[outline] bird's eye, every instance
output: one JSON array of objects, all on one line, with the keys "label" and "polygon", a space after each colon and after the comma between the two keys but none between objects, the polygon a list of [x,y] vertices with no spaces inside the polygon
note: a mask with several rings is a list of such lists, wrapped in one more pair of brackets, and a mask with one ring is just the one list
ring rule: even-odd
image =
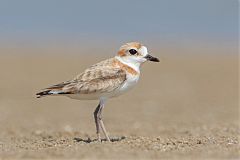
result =
[{"label": "bird's eye", "polygon": [[138,52],[134,49],[130,49],[129,52],[129,53],[133,55],[137,53]]}]

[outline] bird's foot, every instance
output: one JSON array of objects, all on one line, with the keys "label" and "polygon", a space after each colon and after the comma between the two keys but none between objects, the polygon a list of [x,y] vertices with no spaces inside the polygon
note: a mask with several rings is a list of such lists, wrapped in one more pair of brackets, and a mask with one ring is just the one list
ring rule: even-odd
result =
[{"label": "bird's foot", "polygon": [[97,138],[98,142],[101,142],[101,138],[100,133],[97,133]]},{"label": "bird's foot", "polygon": [[109,142],[111,142],[110,138],[107,136],[106,135],[106,140]]}]

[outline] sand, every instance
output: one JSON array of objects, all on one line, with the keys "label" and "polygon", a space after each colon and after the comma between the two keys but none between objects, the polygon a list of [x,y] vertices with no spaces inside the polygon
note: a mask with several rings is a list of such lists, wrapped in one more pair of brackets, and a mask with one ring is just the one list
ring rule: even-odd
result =
[{"label": "sand", "polygon": [[70,79],[90,65],[110,56],[108,55],[87,55],[70,53],[67,55],[52,53],[52,55],[42,54],[11,54],[11,50],[5,50],[5,54],[0,55],[0,131],[0,159],[130,159],[221,159],[240,159],[239,149],[239,140],[240,130],[238,124],[239,120],[238,95],[238,58],[236,54],[218,54],[214,53],[204,54],[156,54],[161,58],[161,63],[148,63],[143,66],[141,79],[137,87],[125,95],[108,101],[103,112],[103,116],[106,127],[113,141],[109,143],[104,141],[101,143],[96,141],[95,128],[93,117],[93,113],[98,101],[82,101],[72,100],[65,97],[54,97],[35,99],[35,93],[40,89],[59,82]]}]

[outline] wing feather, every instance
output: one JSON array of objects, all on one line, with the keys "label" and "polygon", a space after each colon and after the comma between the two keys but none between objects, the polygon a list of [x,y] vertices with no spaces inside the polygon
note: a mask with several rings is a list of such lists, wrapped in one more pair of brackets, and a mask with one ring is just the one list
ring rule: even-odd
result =
[{"label": "wing feather", "polygon": [[45,89],[41,92],[37,93],[39,97],[47,95],[62,94],[85,94],[98,93],[109,92],[113,91],[122,85],[126,79],[126,72],[119,67],[113,66],[112,64],[114,60],[115,59],[109,59],[104,61],[103,61],[94,65],[87,69],[82,73],[72,80],[53,85]]},{"label": "wing feather", "polygon": [[80,75],[71,83],[65,86],[64,86],[63,90],[67,92],[78,93],[82,94],[99,93],[106,92],[110,92],[121,86],[126,79],[126,72],[118,68],[102,67],[100,68],[93,68],[88,70]]}]

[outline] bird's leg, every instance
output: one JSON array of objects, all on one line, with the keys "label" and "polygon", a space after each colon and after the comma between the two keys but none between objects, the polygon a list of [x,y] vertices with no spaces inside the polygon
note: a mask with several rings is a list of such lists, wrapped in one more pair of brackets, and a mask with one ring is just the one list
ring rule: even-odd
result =
[{"label": "bird's leg", "polygon": [[94,117],[96,126],[96,130],[98,141],[101,141],[100,132],[100,123],[99,125],[100,122],[98,117],[100,110],[100,105],[101,107],[100,103],[99,103],[94,112]]},{"label": "bird's leg", "polygon": [[98,138],[98,141],[101,141],[100,132],[100,126],[102,130],[108,142],[109,141],[110,143],[110,139],[105,128],[104,124],[102,120],[102,116],[101,113],[102,115],[102,110],[104,107],[104,100],[100,100],[100,102],[96,109],[95,109],[94,113],[94,117],[96,126],[96,130]]},{"label": "bird's leg", "polygon": [[108,142],[111,142],[105,127],[102,119],[102,110],[104,107],[104,101],[100,101],[100,107],[98,116],[101,128],[102,128],[103,133],[105,136]]},{"label": "bird's leg", "polygon": [[104,124],[102,120],[100,120],[100,125],[106,138],[108,142],[111,142],[107,132],[105,128]]}]

